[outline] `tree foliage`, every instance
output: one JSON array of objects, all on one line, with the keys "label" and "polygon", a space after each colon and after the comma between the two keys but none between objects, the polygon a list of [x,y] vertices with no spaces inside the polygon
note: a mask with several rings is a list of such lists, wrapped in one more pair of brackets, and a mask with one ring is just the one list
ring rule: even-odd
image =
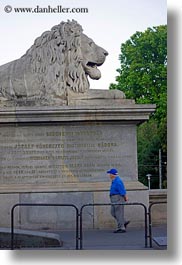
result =
[{"label": "tree foliage", "polygon": [[[159,168],[158,169],[159,161],[159,150],[161,147],[160,142],[160,138],[158,132],[157,124],[156,124],[155,120],[152,119],[147,122],[140,125],[137,132],[138,156],[138,177],[140,181],[146,185],[147,185],[148,182],[145,175],[150,174],[152,175],[152,180],[158,181],[158,178],[155,178],[158,176]],[[160,186],[158,182],[156,186]]]},{"label": "tree foliage", "polygon": [[140,126],[138,130],[138,151],[139,161],[147,163],[146,156],[155,153],[157,153],[159,148],[162,148],[163,152],[167,152],[167,25],[161,25],[153,28],[149,28],[144,32],[137,32],[130,37],[131,38],[121,45],[121,53],[119,57],[121,68],[116,70],[119,74],[116,78],[116,83],[110,85],[110,89],[118,89],[123,91],[127,98],[135,99],[136,103],[152,104],[156,104],[156,110],[152,117],[152,121]]},{"label": "tree foliage", "polygon": [[127,98],[131,98],[135,99],[137,103],[153,103],[157,105],[155,116],[156,120],[160,121],[166,117],[167,103],[167,25],[163,25],[157,27],[149,28],[144,32],[137,32],[125,43],[121,45],[121,53],[119,57],[121,68],[116,71],[120,74],[116,78],[117,84],[111,84],[109,89],[117,89],[122,90],[125,94]]}]

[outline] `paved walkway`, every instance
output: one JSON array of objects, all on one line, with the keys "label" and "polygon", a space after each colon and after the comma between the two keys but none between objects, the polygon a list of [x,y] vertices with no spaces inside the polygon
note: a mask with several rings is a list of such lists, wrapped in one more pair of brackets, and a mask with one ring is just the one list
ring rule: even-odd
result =
[{"label": "paved walkway", "polygon": [[[153,238],[155,239],[152,243],[152,248],[149,248],[149,239],[148,242],[148,248],[145,248],[145,232],[144,228],[140,228],[128,227],[126,233],[113,233],[113,230],[83,230],[83,234],[82,247],[83,250],[144,250],[163,249],[167,249],[167,246],[163,245],[159,246],[156,242],[166,242],[167,236],[167,229],[166,225],[160,225],[162,226],[153,227],[152,232]],[[76,235],[75,231],[53,231],[62,242],[61,247],[54,247],[49,244],[49,247],[43,248],[45,247],[39,249],[43,249],[47,249],[68,250],[76,250]],[[32,249],[38,249],[38,245],[32,242]],[[50,231],[46,233],[51,235]],[[31,249],[29,248],[21,248],[24,249]],[[30,241],[28,245],[31,245]],[[29,241],[32,240],[30,237]]]},{"label": "paved walkway", "polygon": [[[144,228],[136,228],[130,227],[132,228],[128,228],[126,233],[116,234],[111,230],[83,230],[83,239],[82,244],[83,250],[139,250],[151,250],[151,248],[145,248],[145,233]],[[62,249],[74,249],[76,245],[75,242],[75,234],[70,231],[59,232],[61,238],[63,242],[63,246]],[[167,228],[163,225],[164,226],[153,227],[153,236],[158,237],[167,237]],[[159,246],[153,241],[153,249],[167,249],[167,246]]]}]

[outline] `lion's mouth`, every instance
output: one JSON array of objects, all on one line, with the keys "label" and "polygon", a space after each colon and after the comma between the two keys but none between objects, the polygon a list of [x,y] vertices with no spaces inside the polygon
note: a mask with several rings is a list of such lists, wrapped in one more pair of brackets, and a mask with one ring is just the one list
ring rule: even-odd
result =
[{"label": "lion's mouth", "polygon": [[85,73],[89,75],[90,78],[95,79],[100,79],[101,75],[101,73],[99,69],[96,67],[102,65],[102,63],[100,64],[96,63],[98,64],[92,62],[88,62],[84,65]]},{"label": "lion's mouth", "polygon": [[87,65],[88,67],[97,68],[97,66],[103,65],[101,64],[90,62],[88,62]]}]

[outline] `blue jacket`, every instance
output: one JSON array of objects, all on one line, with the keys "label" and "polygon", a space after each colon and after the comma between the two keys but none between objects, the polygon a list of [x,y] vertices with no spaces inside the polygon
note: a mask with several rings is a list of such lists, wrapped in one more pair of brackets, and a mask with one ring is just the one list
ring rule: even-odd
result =
[{"label": "blue jacket", "polygon": [[126,195],[126,190],[123,182],[120,178],[119,176],[115,176],[117,177],[113,180],[112,181],[110,189],[110,195],[116,195],[118,194],[122,196]]}]

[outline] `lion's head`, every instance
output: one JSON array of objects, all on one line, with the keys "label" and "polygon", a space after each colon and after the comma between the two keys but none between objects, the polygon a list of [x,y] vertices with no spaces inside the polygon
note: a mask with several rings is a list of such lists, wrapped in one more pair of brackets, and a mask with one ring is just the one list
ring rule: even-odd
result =
[{"label": "lion's head", "polygon": [[89,88],[88,76],[93,79],[99,79],[101,74],[97,67],[103,64],[108,53],[102,48],[95,44],[93,40],[88,37],[84,34],[81,26],[74,20],[73,21],[63,22],[55,26],[49,31],[44,32],[41,36],[37,38],[31,48],[21,58],[6,65],[0,67],[0,78],[2,81],[0,84],[0,98],[5,97],[9,99],[16,98],[32,98],[37,97],[46,99],[50,97],[64,98],[68,90],[80,93],[86,92]]},{"label": "lion's head", "polygon": [[89,38],[84,34],[82,34],[81,37],[81,46],[82,54],[83,58],[82,65],[84,69],[86,74],[88,74],[90,78],[94,79],[98,79],[101,77],[101,73],[97,66],[101,66],[104,62],[106,57],[108,54],[109,53],[102,48],[96,45],[93,40]]},{"label": "lion's head", "polygon": [[103,49],[95,44],[92,40],[82,33],[82,27],[77,22],[73,20],[74,21],[62,22],[58,25],[53,27],[51,31],[45,32],[38,38],[36,39],[34,44],[27,53],[31,55],[31,61],[32,71],[42,79],[44,86],[51,90],[51,86],[58,96],[68,89],[77,92],[85,92],[89,87],[89,83],[86,75],[93,79],[100,79],[101,74],[97,67],[103,64],[108,53]]}]

